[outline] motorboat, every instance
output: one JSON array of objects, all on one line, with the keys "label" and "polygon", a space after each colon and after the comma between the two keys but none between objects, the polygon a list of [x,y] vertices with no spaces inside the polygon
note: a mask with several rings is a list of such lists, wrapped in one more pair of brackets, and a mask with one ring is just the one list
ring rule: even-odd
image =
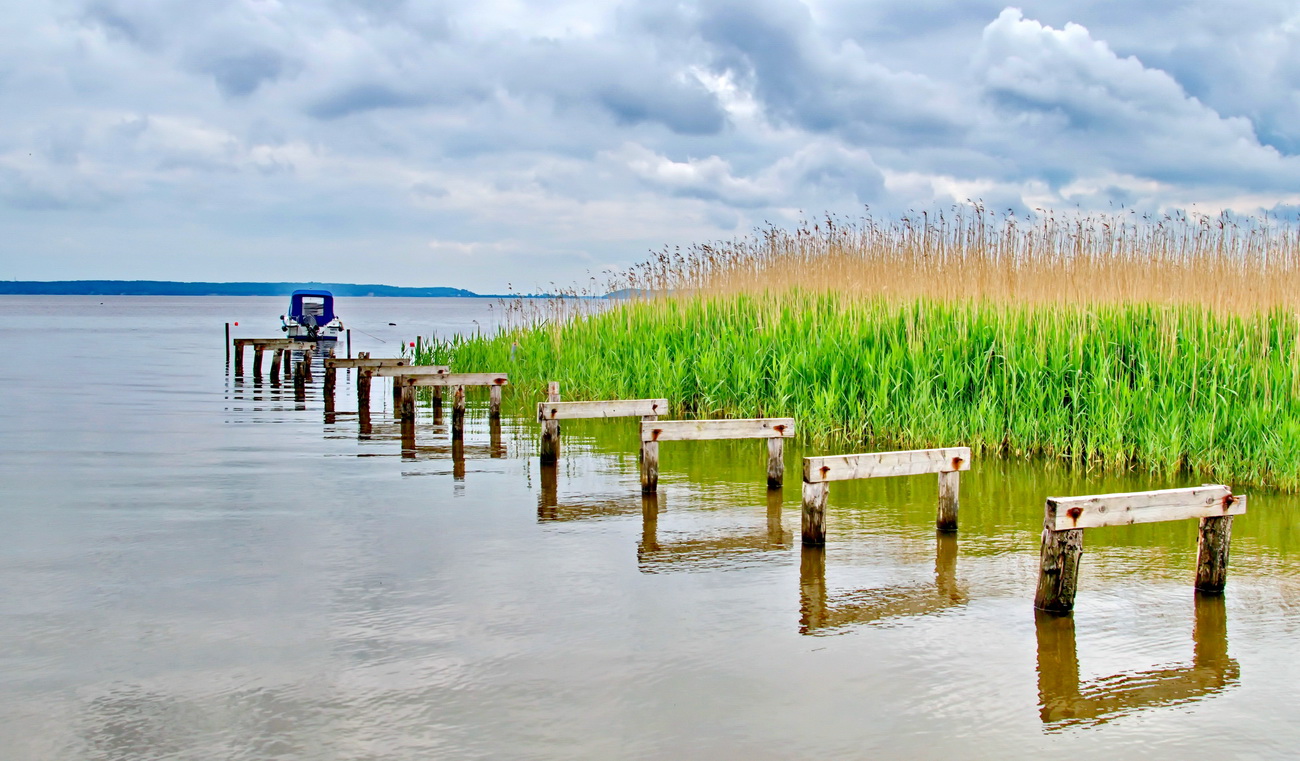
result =
[{"label": "motorboat", "polygon": [[282,329],[288,337],[297,340],[322,341],[337,341],[344,329],[341,321],[334,313],[333,295],[330,291],[309,289],[292,291],[288,315],[281,315]]}]

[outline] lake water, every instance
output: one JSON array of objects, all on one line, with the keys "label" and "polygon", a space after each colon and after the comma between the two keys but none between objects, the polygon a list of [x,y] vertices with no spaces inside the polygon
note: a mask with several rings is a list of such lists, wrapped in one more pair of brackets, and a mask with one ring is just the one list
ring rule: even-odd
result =
[{"label": "lake water", "polygon": [[[1139,757],[1151,759],[1290,758],[1300,746],[1294,691],[1300,664],[1291,656],[1300,631],[1299,503],[1291,497],[1251,492],[1250,513],[1236,520],[1227,595],[1198,601],[1193,589],[1195,522],[1088,530],[1077,609],[1071,619],[1037,619],[1032,608],[1043,497],[1173,486],[1141,475],[1101,478],[1037,463],[978,460],[962,478],[961,533],[936,537],[932,476],[833,485],[825,550],[799,547],[799,447],[788,447],[785,492],[766,493],[762,442],[664,443],[658,499],[639,495],[635,422],[566,422],[559,469],[539,469],[528,399],[510,398],[499,431],[487,425],[484,397],[472,396],[464,447],[452,447],[446,421],[422,408],[414,447],[403,451],[384,380],[375,382],[372,427],[359,431],[351,376],[339,374],[338,416],[326,423],[319,370],[300,401],[291,386],[230,377],[223,348],[223,322],[241,322],[234,335],[277,335],[282,298],[0,297],[0,488],[0,759],[734,759]],[[337,304],[358,350],[388,356],[413,336],[492,328],[501,310],[487,300],[348,299]]]}]

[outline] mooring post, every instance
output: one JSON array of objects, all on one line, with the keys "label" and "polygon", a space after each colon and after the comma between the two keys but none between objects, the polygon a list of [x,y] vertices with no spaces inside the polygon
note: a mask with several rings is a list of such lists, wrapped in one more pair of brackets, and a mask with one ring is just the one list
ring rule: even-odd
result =
[{"label": "mooring post", "polygon": [[403,421],[414,421],[416,417],[416,391],[415,386],[404,382],[404,377],[398,376],[394,378],[394,383],[398,391],[397,396],[397,405],[398,413]]},{"label": "mooring post", "polygon": [[783,486],[784,463],[783,459],[784,445],[784,439],[777,437],[767,439],[768,448],[767,483],[769,489],[779,489]]},{"label": "mooring post", "polygon": [[1204,517],[1200,519],[1198,542],[1198,557],[1195,587],[1198,591],[1211,594],[1221,594],[1226,584],[1227,568],[1233,516],[1229,515],[1220,517]]},{"label": "mooring post", "polygon": [[[560,449],[560,425],[558,421],[549,419],[542,422],[542,428],[539,457],[541,464],[553,464],[558,461]],[[560,387],[558,382],[548,382],[547,387],[547,402],[560,402]]]},{"label": "mooring post", "polygon": [[802,536],[802,544],[811,546],[818,547],[825,545],[825,508],[827,503],[829,488],[827,482],[819,482],[811,483],[805,480],[802,484],[802,518],[801,522]]},{"label": "mooring post", "polygon": [[500,385],[494,385],[489,388],[490,403],[489,401],[489,420],[499,420],[501,416],[502,388]]},{"label": "mooring post", "polygon": [[231,359],[231,347],[230,322],[225,322],[225,341],[226,361],[228,367]]},{"label": "mooring post", "polygon": [[463,439],[464,433],[464,422],[466,409],[465,392],[463,385],[454,386],[453,397],[452,428],[452,440]]},{"label": "mooring post", "polygon": [[244,370],[243,360],[244,354],[244,342],[239,339],[234,339],[234,369],[236,377],[242,377]]},{"label": "mooring post", "polygon": [[346,340],[347,358],[352,358],[351,330],[349,329],[345,330],[346,336]]},{"label": "mooring post", "polygon": [[640,457],[640,476],[643,495],[656,493],[659,476],[659,442],[655,440],[643,440],[641,444]]},{"label": "mooring post", "polygon": [[264,346],[261,344],[254,343],[254,356],[253,373],[254,377],[259,379],[261,378]]},{"label": "mooring post", "polygon": [[[331,362],[327,362],[323,381],[324,409],[327,418],[327,422],[332,422],[332,418],[335,411],[335,401],[337,370]],[[333,358],[333,349],[329,354],[329,359]]]},{"label": "mooring post", "polygon": [[1073,609],[1077,590],[1079,565],[1083,550],[1083,529],[1055,530],[1055,512],[1049,505],[1042,534],[1040,568],[1034,603],[1035,608],[1049,613],[1062,614],[1070,613]]},{"label": "mooring post", "polygon": [[956,531],[958,527],[959,490],[960,478],[960,470],[938,472],[938,505],[936,521],[936,527],[939,531],[950,532]]}]

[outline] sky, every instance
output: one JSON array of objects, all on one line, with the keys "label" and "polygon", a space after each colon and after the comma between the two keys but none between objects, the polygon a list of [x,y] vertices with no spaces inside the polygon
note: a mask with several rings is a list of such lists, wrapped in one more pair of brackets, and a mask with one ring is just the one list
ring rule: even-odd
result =
[{"label": "sky", "polygon": [[1280,0],[1002,3],[979,0],[681,0],[635,1],[201,0],[9,0],[0,27],[0,279],[312,280],[459,287],[494,293],[596,283],[664,248],[737,238],[767,224],[786,227],[822,214],[891,216],[976,200],[998,210],[1268,212],[1294,216],[1300,201],[1300,7]]}]

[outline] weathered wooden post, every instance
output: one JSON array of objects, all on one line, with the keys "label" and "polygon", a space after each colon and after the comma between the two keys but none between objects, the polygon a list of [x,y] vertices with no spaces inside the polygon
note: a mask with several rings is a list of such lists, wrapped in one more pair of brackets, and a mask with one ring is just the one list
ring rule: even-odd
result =
[{"label": "weathered wooden post", "polygon": [[305,389],[306,387],[306,374],[303,360],[296,365],[294,377],[295,400],[299,402],[304,402],[306,395]]},{"label": "weathered wooden post", "polygon": [[358,415],[365,415],[368,421],[370,412],[370,392],[372,373],[371,368],[357,368],[357,393]]},{"label": "weathered wooden post", "polygon": [[495,385],[489,387],[489,420],[500,420],[501,414],[502,392],[502,387]]},{"label": "weathered wooden post", "polygon": [[228,367],[231,359],[231,347],[230,322],[225,322],[225,341],[226,363]]},{"label": "weathered wooden post", "polygon": [[464,433],[464,422],[466,410],[465,390],[463,385],[455,385],[453,393],[452,430],[452,440],[463,439]]},{"label": "weathered wooden post", "polygon": [[395,416],[401,416],[403,388],[402,378],[394,376],[392,380],[392,388],[393,410]]},{"label": "weathered wooden post", "polygon": [[270,377],[272,381],[278,383],[280,375],[281,369],[282,356],[284,352],[281,350],[274,350],[272,353],[272,357],[270,371]]},{"label": "weathered wooden post", "polygon": [[783,460],[784,444],[784,438],[771,438],[767,439],[768,447],[767,485],[769,489],[780,489],[783,484],[784,464]]},{"label": "weathered wooden post", "polygon": [[1204,517],[1200,519],[1198,538],[1198,558],[1195,587],[1199,591],[1212,594],[1221,594],[1225,588],[1233,518],[1230,514],[1219,517]]},{"label": "weathered wooden post", "polygon": [[815,482],[811,483],[805,480],[802,485],[802,543],[807,546],[818,547],[825,546],[825,510],[828,498],[829,488],[827,482]]},{"label": "weathered wooden post", "polygon": [[348,329],[345,331],[346,335],[346,342],[347,358],[352,358],[351,330]]},{"label": "weathered wooden post", "polygon": [[[327,417],[327,422],[333,422],[332,419],[335,412],[335,400],[337,377],[337,370],[334,364],[330,361],[326,361],[323,382],[324,410]],[[334,352],[331,350],[327,360],[332,360]]]},{"label": "weathered wooden post", "polygon": [[936,520],[936,527],[939,531],[954,532],[958,529],[959,490],[960,480],[960,471],[955,469],[948,471],[942,471],[938,473],[938,506]]},{"label": "weathered wooden post", "polygon": [[253,373],[254,377],[260,379],[262,374],[262,369],[264,345],[259,343],[254,343],[254,356]]},{"label": "weathered wooden post", "polygon": [[305,381],[310,382],[314,380],[313,369],[314,349],[308,348],[303,353],[303,359],[304,377]]},{"label": "weathered wooden post", "polygon": [[397,405],[398,413],[404,422],[408,420],[414,422],[416,417],[416,389],[414,385],[407,382],[405,377],[395,376],[393,380],[394,386],[397,390]]},{"label": "weathered wooden post", "polygon": [[1210,594],[1222,593],[1225,584],[1232,516],[1246,513],[1246,497],[1232,494],[1227,486],[1205,485],[1200,487],[1142,492],[1073,497],[1049,498],[1046,503],[1039,576],[1035,597],[1035,609],[1062,615],[1072,611],[1077,590],[1079,562],[1082,556],[1083,530],[1088,528],[1195,518],[1201,518],[1196,586],[1199,591]]},{"label": "weathered wooden post", "polygon": [[[553,464],[558,461],[560,449],[560,423],[553,419],[543,419],[539,457],[540,462],[544,464]],[[547,387],[547,402],[560,402],[559,382],[548,382]]]},{"label": "weathered wooden post", "polygon": [[233,339],[234,345],[234,370],[236,377],[242,377],[244,373],[244,367],[243,363],[245,343],[239,339]]},{"label": "weathered wooden post", "polygon": [[659,476],[659,443],[657,439],[647,439],[643,437],[640,450],[640,478],[643,495],[656,493]]}]

